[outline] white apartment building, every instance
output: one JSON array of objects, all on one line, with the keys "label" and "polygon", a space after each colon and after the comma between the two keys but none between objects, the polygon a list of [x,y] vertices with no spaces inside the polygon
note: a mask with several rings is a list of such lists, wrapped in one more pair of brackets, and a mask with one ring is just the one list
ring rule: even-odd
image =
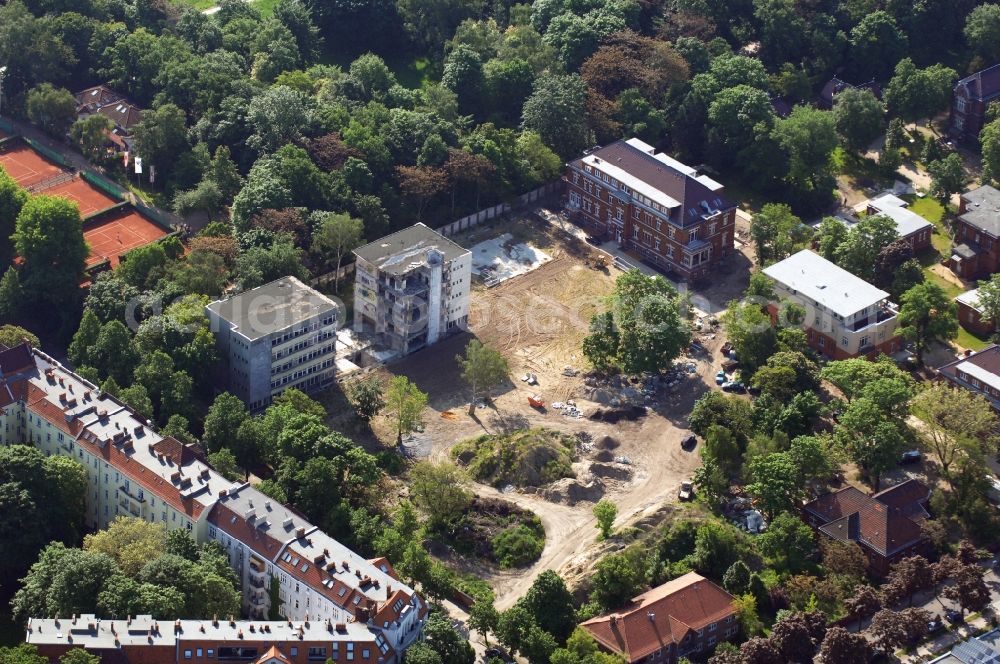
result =
[{"label": "white apartment building", "polygon": [[[788,300],[805,308],[804,327],[811,346],[821,353],[835,360],[861,356],[873,357],[881,353],[890,355],[902,348],[896,331],[898,309],[889,299],[889,294],[809,250],[803,250],[764,269],[764,273],[772,280],[778,300]],[[772,317],[777,317],[779,306],[773,303],[770,307]]]},{"label": "white apartment building", "polygon": [[231,297],[208,304],[206,309],[221,357],[225,388],[243,400],[250,410],[256,411],[266,407],[285,390],[292,387],[308,392],[328,387],[334,381],[336,332],[339,318],[339,307],[333,300],[304,284],[296,278],[288,276]]},{"label": "white apartment building", "polygon": [[420,223],[355,249],[356,264],[355,271],[354,332],[374,334],[382,345],[403,355],[435,343],[442,338],[467,328],[471,277],[471,252]]},{"label": "white apartment building", "polygon": [[399,653],[419,637],[428,607],[414,590],[397,579],[385,558],[366,560],[248,484],[232,483],[217,473],[192,448],[158,433],[131,409],[38,350],[23,345],[0,352],[0,442],[5,445],[31,443],[48,455],[58,454],[74,458],[86,468],[88,476],[86,525],[94,530],[103,529],[117,516],[132,516],[168,527],[187,529],[197,542],[220,541],[239,577],[246,613],[254,618],[266,618],[270,608],[269,588],[273,578],[278,585],[279,614],[289,620],[329,620],[333,623],[361,622]]}]

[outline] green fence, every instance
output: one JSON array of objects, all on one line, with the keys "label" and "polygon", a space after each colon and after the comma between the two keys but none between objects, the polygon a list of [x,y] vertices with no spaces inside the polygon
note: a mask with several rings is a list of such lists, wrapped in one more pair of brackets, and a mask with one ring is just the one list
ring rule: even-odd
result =
[{"label": "green fence", "polygon": [[14,127],[12,123],[0,117],[0,130],[8,134],[14,134],[18,132]]},{"label": "green fence", "polygon": [[74,168],[70,162],[59,153],[43,145],[37,141],[28,137],[24,137],[24,141],[34,150],[50,161],[64,168],[72,170]]},{"label": "green fence", "polygon": [[80,175],[86,182],[117,200],[125,200],[128,193],[126,189],[104,177],[88,171],[81,171]]}]

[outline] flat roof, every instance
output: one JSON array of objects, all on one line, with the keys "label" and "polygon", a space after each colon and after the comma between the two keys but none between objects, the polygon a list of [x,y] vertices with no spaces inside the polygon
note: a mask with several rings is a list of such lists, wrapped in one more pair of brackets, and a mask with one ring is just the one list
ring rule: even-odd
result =
[{"label": "flat roof", "polygon": [[231,297],[208,304],[207,308],[224,320],[233,325],[235,330],[248,339],[253,340],[293,326],[329,310],[339,311],[339,306],[333,300],[291,276],[286,276],[261,286]]},{"label": "flat roof", "polygon": [[978,288],[964,292],[955,297],[955,301],[966,305],[977,311],[982,312],[979,303],[979,297]]},{"label": "flat roof", "polygon": [[403,274],[420,265],[426,264],[428,251],[436,251],[442,255],[444,261],[448,262],[470,252],[422,223],[418,223],[353,250],[354,254],[365,261],[374,264],[379,270],[395,274]]},{"label": "flat roof", "polygon": [[863,309],[888,299],[889,294],[809,250],[803,250],[763,270],[764,274],[776,281],[812,300],[841,316],[848,317]]},{"label": "flat roof", "polygon": [[901,238],[903,238],[925,229],[932,228],[933,224],[929,221],[905,207],[898,206],[874,199],[868,203],[876,210],[878,215],[883,215],[891,219],[895,223],[897,232]]}]

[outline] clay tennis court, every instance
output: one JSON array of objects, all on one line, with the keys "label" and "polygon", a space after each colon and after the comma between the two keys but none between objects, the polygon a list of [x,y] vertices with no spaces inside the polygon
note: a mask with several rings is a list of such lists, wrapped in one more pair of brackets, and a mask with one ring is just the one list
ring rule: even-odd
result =
[{"label": "clay tennis court", "polygon": [[90,254],[87,259],[87,266],[89,267],[106,259],[110,260],[112,269],[118,266],[120,255],[134,248],[148,244],[167,235],[167,232],[135,211],[122,211],[100,220],[84,228],[84,237],[90,247]]},{"label": "clay tennis court", "polygon": [[70,181],[38,192],[46,195],[62,197],[76,203],[79,209],[81,218],[111,207],[120,202],[103,193],[81,178],[77,177]]},{"label": "clay tennis court", "polygon": [[23,144],[18,144],[0,152],[0,164],[6,171],[23,189],[63,173],[61,168],[43,158],[27,145]]}]

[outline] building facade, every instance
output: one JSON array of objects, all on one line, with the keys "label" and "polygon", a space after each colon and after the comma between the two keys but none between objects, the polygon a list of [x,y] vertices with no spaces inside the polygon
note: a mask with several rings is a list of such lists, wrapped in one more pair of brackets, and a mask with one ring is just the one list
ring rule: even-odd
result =
[{"label": "building facade", "polygon": [[26,642],[36,646],[40,655],[54,661],[73,648],[81,648],[108,663],[123,662],[130,664],[194,664],[214,662],[245,662],[255,664],[323,664],[328,660],[361,664],[381,664],[392,661],[396,653],[380,633],[361,623],[336,623],[328,621],[248,621],[231,619],[159,621],[147,615],[118,619],[102,619],[90,613],[78,616],[49,619],[30,619],[26,631]]},{"label": "building facade", "polygon": [[[766,268],[762,271],[772,280],[778,301],[789,300],[805,309],[804,327],[811,347],[830,358],[836,360],[863,356],[873,358],[882,353],[890,355],[901,349],[901,341],[896,331],[898,326],[896,305],[889,301],[889,294],[809,250],[804,250]],[[772,318],[776,320],[779,314],[779,304],[773,302],[769,307]]]},{"label": "building facade", "polygon": [[564,178],[566,185],[566,207],[570,216],[594,235],[613,239],[624,249],[666,271],[676,273],[680,279],[696,281],[707,278],[716,267],[733,252],[736,206],[725,198],[723,185],[655,149],[637,138],[631,138],[596,149],[569,163]]},{"label": "building facade", "polygon": [[925,509],[930,497],[930,491],[926,485],[911,479],[870,496],[852,486],[821,496],[802,507],[803,518],[823,536],[839,541],[856,543],[866,555],[869,571],[879,576],[886,576],[893,565],[906,557],[929,554],[931,546],[921,527],[929,515]]},{"label": "building facade", "polygon": [[953,88],[953,96],[950,117],[950,133],[961,140],[978,144],[980,132],[985,123],[986,110],[990,102],[1000,99],[1000,64],[996,64],[958,81]]},{"label": "building facade", "polygon": [[450,335],[467,329],[470,301],[472,253],[423,224],[418,223],[355,250],[354,331],[375,336],[380,344],[397,353],[403,355],[433,344]]},{"label": "building facade", "polygon": [[987,399],[996,411],[1000,412],[1000,346],[992,345],[984,349],[942,366],[938,370],[939,376],[959,388],[968,390],[981,395]]},{"label": "building facade", "polygon": [[285,390],[292,387],[308,392],[328,387],[334,381],[336,332],[340,315],[339,307],[333,300],[289,276],[234,296],[207,304],[206,310],[220,356],[221,381],[226,389],[243,400],[251,411],[261,410]]},{"label": "building facade", "polygon": [[967,280],[985,279],[1000,270],[1000,190],[988,185],[984,185],[961,194],[949,267],[957,274]]},{"label": "building facade", "polygon": [[603,650],[623,656],[629,664],[676,664],[681,657],[700,655],[711,651],[717,643],[734,638],[740,632],[732,596],[720,587],[696,573],[690,572],[632,599],[628,607],[619,612],[593,618],[582,623],[581,627],[591,634]]},{"label": "building facade", "polygon": [[[420,635],[428,607],[414,590],[400,581],[386,559],[366,560],[291,511],[248,484],[230,482],[214,471],[194,448],[158,434],[149,423],[118,400],[72,372],[47,355],[24,344],[0,353],[0,444],[32,444],[48,455],[68,455],[87,470],[86,527],[101,530],[118,516],[132,516],[171,529],[186,529],[197,542],[217,541],[225,548],[239,579],[246,613],[256,619],[270,615],[270,586],[275,583],[282,602],[277,611],[288,620],[361,624],[378,636],[398,655]],[[389,656],[385,664],[397,661]]]}]

